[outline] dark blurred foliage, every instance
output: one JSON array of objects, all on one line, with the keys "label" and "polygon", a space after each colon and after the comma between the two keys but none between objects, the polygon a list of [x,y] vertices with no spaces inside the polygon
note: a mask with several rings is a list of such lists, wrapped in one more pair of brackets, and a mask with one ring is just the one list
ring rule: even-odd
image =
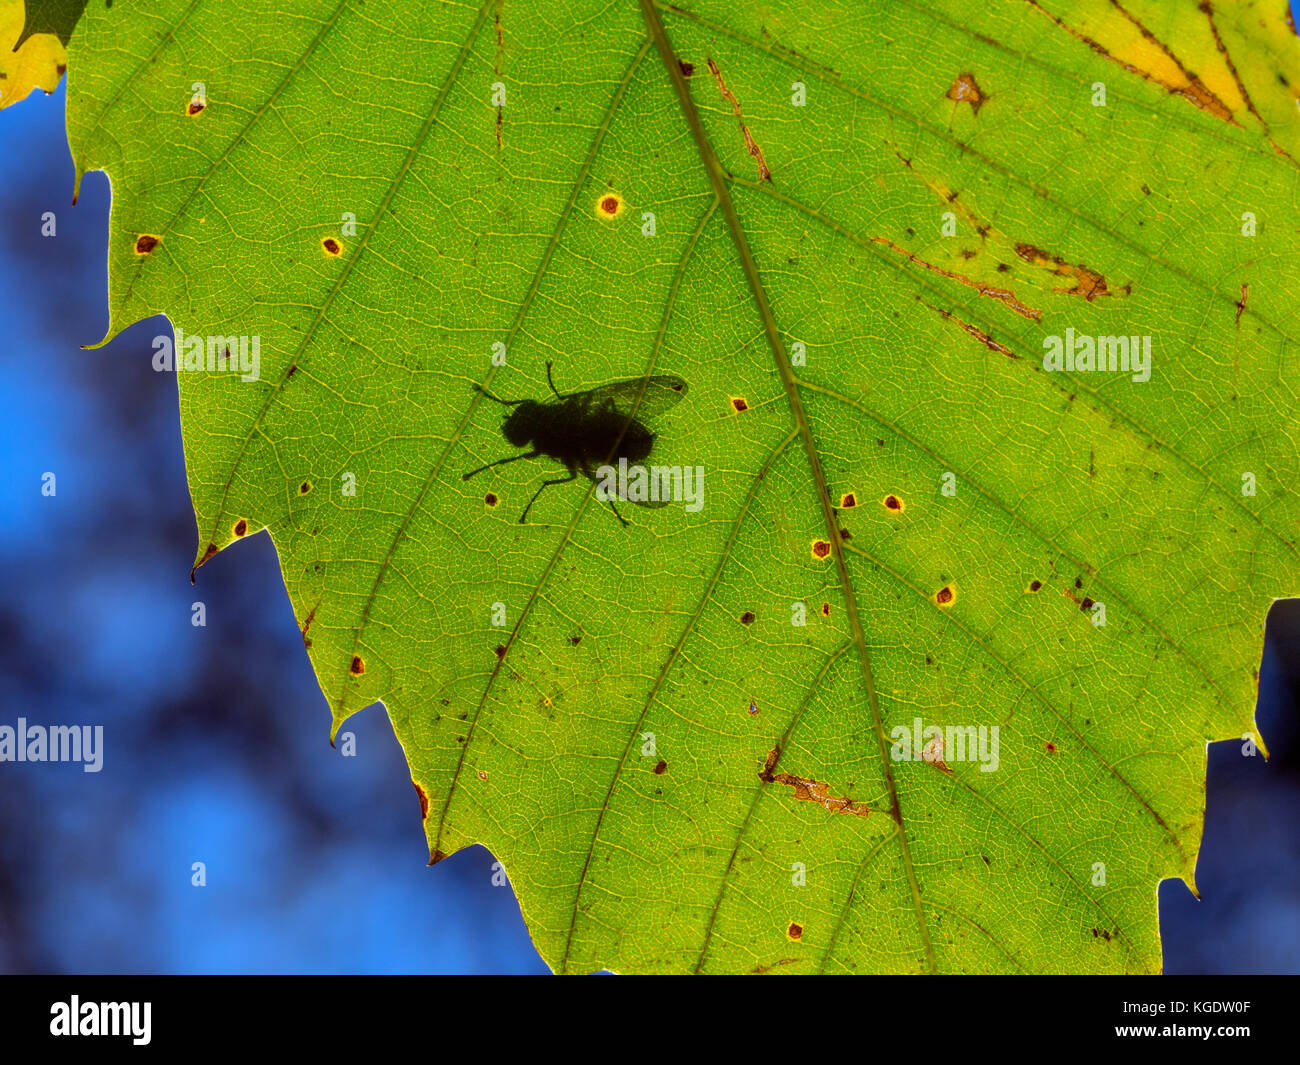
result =
[{"label": "dark blurred foliage", "polygon": [[[0,113],[0,354],[6,409],[1,437],[5,483],[0,521],[0,720],[105,725],[105,769],[90,775],[74,765],[0,765],[0,970],[19,972],[546,971],[529,942],[510,890],[491,886],[491,857],[479,847],[429,869],[416,796],[387,718],[374,706],[344,726],[357,734],[358,757],[342,758],[328,743],[329,714],[307,661],[268,538],[253,537],[206,564],[194,589],[188,578],[197,538],[183,470],[175,380],[151,371],[152,338],[170,327],[160,318],[135,325],[102,350],[85,351],[106,329],[105,249],[110,190],[102,174],[87,176],[77,208],[70,207],[73,171],[63,137],[63,89]],[[1261,668],[1259,721],[1274,758],[1242,758],[1239,740],[1211,748],[1206,831],[1198,869],[1199,902],[1176,880],[1159,889],[1167,972],[1300,971],[1300,714],[1300,603],[1276,605]],[[207,887],[190,886],[193,861],[207,863]],[[41,497],[41,475],[57,473],[57,497]],[[57,237],[41,237],[41,215],[57,214]],[[193,602],[206,603],[207,627],[191,626]]]}]

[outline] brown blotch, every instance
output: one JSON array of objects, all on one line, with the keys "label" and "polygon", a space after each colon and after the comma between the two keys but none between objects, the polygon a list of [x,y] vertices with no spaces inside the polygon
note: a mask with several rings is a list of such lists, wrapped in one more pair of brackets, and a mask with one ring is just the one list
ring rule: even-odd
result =
[{"label": "brown blotch", "polygon": [[821,559],[826,558],[831,552],[831,544],[823,540],[815,540],[812,545],[812,552],[814,558]]},{"label": "brown blotch", "polygon": [[692,76],[694,72],[694,65],[686,61],[679,60],[679,68],[683,76],[688,78]]},{"label": "brown blotch", "polygon": [[191,100],[187,106],[187,115],[192,117],[198,114],[204,110],[206,105],[201,102]]},{"label": "brown blotch", "polygon": [[619,198],[613,195],[607,195],[601,199],[599,207],[601,212],[607,217],[613,217],[618,214],[621,204]]},{"label": "brown blotch", "polygon": [[739,101],[726,85],[714,60],[709,57],[708,66],[715,79],[720,93],[730,104],[743,136],[747,150],[756,161],[760,180],[772,181],[771,173],[766,163],[761,149],[744,122]]},{"label": "brown blotch", "polygon": [[350,665],[350,672],[354,675],[360,675],[364,673],[365,669],[364,663],[360,656],[353,655]]},{"label": "brown blotch", "polygon": [[979,87],[973,73],[960,73],[946,93],[946,98],[958,103],[964,102],[971,105],[973,113],[978,114],[986,99],[986,95]]},{"label": "brown blotch", "polygon": [[744,398],[738,397],[732,397],[732,405],[737,412],[745,412],[748,408],[747,402]]},{"label": "brown blotch", "polygon": [[1082,582],[1080,577],[1076,577],[1074,584],[1075,589],[1082,589]]},{"label": "brown blotch", "polygon": [[161,237],[150,234],[141,234],[135,243],[134,249],[136,254],[141,255],[149,255],[154,250],[161,241]]},{"label": "brown blotch", "polygon": [[854,801],[847,797],[830,796],[828,783],[797,776],[787,773],[772,774],[770,770],[766,770],[766,777],[760,773],[765,782],[782,784],[793,788],[795,800],[815,802],[831,813],[841,813],[864,817],[869,816],[872,811],[866,804]]},{"label": "brown blotch", "polygon": [[1057,747],[1050,741],[1045,742],[1045,748],[1049,754],[1053,754],[1057,753]]},{"label": "brown blotch", "polygon": [[850,492],[843,495],[841,501],[840,505],[842,509],[849,509],[857,506],[855,494]]},{"label": "brown blotch", "polygon": [[489,492],[485,495],[484,500],[485,505],[492,507],[497,506],[498,498],[494,493]]},{"label": "brown blotch", "polygon": [[1236,324],[1239,326],[1240,321],[1247,304],[1249,293],[1249,283],[1242,283],[1240,290],[1240,297],[1236,304]]},{"label": "brown blotch", "polygon": [[892,511],[900,512],[905,508],[902,502],[897,496],[890,494],[885,497],[882,504],[888,509]]},{"label": "brown blotch", "polygon": [[340,242],[332,237],[326,237],[321,241],[322,247],[326,253],[332,256],[338,256],[341,252],[342,248]]},{"label": "brown blotch", "polygon": [[1066,277],[1073,281],[1073,287],[1055,290],[1079,296],[1089,301],[1101,296],[1109,296],[1114,295],[1108,289],[1106,280],[1103,275],[1081,264],[1077,265],[1068,263],[1061,258],[1026,243],[1022,242],[1016,245],[1016,253],[1023,260],[1037,267],[1043,268],[1058,276]]},{"label": "brown blotch", "polygon": [[755,619],[755,614],[751,611],[745,611],[740,618],[741,623],[747,626],[753,623]]},{"label": "brown blotch", "polygon": [[431,866],[436,864],[448,857],[448,855],[439,849],[435,848],[431,854],[430,859],[428,864]]},{"label": "brown blotch", "polygon": [[1036,592],[1040,590],[1042,586],[1042,582],[1038,580],[1033,580],[1029,586],[1029,590],[1032,592]]},{"label": "brown blotch", "polygon": [[822,608],[822,612],[824,616],[829,617],[830,615],[830,605],[828,602],[824,602]]},{"label": "brown blotch", "polygon": [[872,242],[886,247],[917,265],[927,270],[976,290],[980,295],[995,299],[1002,303],[1021,316],[1033,321],[1041,320],[1042,311],[1022,304],[1011,290],[998,288],[969,278],[931,263],[897,245],[883,237],[876,236],[870,238]]},{"label": "brown blotch", "polygon": [[310,482],[302,482],[299,488],[300,494],[307,494],[311,490],[311,486]]},{"label": "brown blotch", "polygon": [[301,634],[305,649],[310,649],[312,642],[308,637],[308,632],[314,620],[319,604],[319,602],[308,614],[301,627]]},{"label": "brown blotch", "polygon": [[247,532],[247,520],[240,518],[235,524],[233,528],[233,533],[235,537],[243,537]]},{"label": "brown blotch", "polygon": [[991,335],[975,326],[963,321],[950,312],[926,303],[945,320],[957,324],[964,332],[973,337],[989,349],[1013,359],[1021,358],[1004,345],[995,340]]},{"label": "brown blotch", "polygon": [[665,773],[667,769],[667,762],[661,759],[656,765],[652,771],[657,775],[661,775]]},{"label": "brown blotch", "polygon": [[574,646],[577,646],[581,643],[582,637],[581,635],[575,635],[568,638],[569,643]]},{"label": "brown blotch", "polygon": [[1082,611],[1087,612],[1091,609],[1095,602],[1090,598],[1085,596],[1083,600],[1080,603],[1080,607]]},{"label": "brown blotch", "polygon": [[507,648],[503,645],[498,645],[495,649],[495,654],[499,660],[503,660],[506,654]]},{"label": "brown blotch", "polygon": [[419,784],[412,780],[413,787],[417,793],[420,804],[422,821],[427,819],[429,808],[429,803],[427,795]]},{"label": "brown blotch", "polygon": [[955,598],[953,590],[950,586],[945,586],[938,591],[935,596],[935,602],[941,606],[946,606],[951,604]]},{"label": "brown blotch", "polygon": [[793,940],[797,940],[801,939],[803,932],[802,926],[795,922],[791,922],[787,931],[788,937]]}]

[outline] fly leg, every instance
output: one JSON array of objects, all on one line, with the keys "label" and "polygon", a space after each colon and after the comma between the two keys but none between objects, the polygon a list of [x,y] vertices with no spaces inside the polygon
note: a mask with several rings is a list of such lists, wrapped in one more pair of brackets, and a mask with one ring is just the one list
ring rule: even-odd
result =
[{"label": "fly leg", "polygon": [[[629,527],[630,523],[622,517],[615,506],[613,500],[613,495],[602,499],[604,502],[608,503],[615,516],[624,527]],[[598,498],[602,498],[600,493],[599,480],[596,474],[591,470],[589,466],[584,465],[583,472],[589,479],[597,484],[596,494]]]},{"label": "fly leg", "polygon": [[530,459],[539,457],[542,453],[536,450],[531,452],[519,454],[498,460],[487,464],[464,474],[461,480],[467,480],[479,473],[493,467],[524,459]]},{"label": "fly leg", "polygon": [[573,466],[568,466],[568,476],[546,480],[542,483],[520,516],[519,523],[526,524],[526,516],[533,505],[546,487],[553,485],[563,484],[571,482],[577,478],[577,469]]}]

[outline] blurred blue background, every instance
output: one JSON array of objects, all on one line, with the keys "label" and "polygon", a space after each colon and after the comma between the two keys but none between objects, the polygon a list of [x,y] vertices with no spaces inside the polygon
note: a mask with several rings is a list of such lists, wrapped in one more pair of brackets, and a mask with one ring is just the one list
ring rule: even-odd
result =
[{"label": "blurred blue background", "polygon": [[[80,351],[105,333],[108,184],[103,174],[88,174],[74,210],[62,88],[0,112],[0,360],[8,409],[0,433],[0,723],[104,723],[107,751],[102,773],[86,774],[76,765],[0,764],[0,972],[544,972],[508,887],[492,887],[492,856],[476,847],[429,869],[418,800],[384,711],[375,706],[349,720],[358,756],[345,759],[328,744],[329,714],[310,669],[267,536],[253,536],[205,565],[195,589],[188,580],[197,538],[183,469],[175,378],[151,371],[152,337],[170,328],[162,318],[136,324],[101,351]],[[1161,885],[1160,912],[1167,972],[1300,972],[1300,601],[1273,610],[1261,668],[1259,722],[1274,758],[1241,758],[1239,741],[1211,748],[1205,837],[1198,868],[1199,902],[1177,881]],[[206,862],[207,887],[190,886],[194,861]],[[57,497],[40,495],[44,472],[57,473]],[[41,215],[57,215],[57,237],[41,237]],[[207,627],[190,625],[194,601],[206,603]]]}]

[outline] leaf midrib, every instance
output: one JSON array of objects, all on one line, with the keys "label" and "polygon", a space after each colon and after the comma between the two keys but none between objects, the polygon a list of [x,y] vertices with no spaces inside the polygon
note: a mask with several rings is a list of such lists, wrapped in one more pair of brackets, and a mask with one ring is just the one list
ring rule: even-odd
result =
[{"label": "leaf midrib", "polygon": [[727,179],[701,121],[679,61],[668,40],[654,0],[641,0],[642,12],[673,88],[728,227],[788,400],[810,468],[845,603],[853,642],[857,650],[893,817],[897,824],[900,853],[929,970],[935,973],[936,964],[911,853],[871,667],[870,658],[855,593],[841,545],[836,515],[795,377],[745,233],[735,209]]}]

